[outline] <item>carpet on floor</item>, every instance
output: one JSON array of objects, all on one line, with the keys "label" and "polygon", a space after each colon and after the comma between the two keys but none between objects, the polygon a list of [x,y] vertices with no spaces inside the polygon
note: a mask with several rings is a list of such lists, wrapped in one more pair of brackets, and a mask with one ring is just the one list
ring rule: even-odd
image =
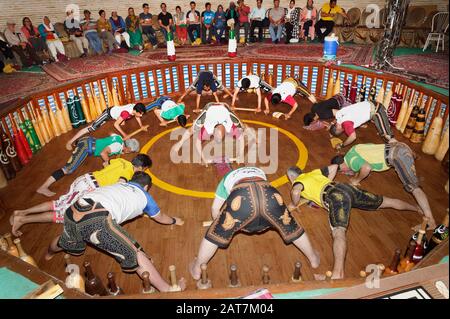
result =
[{"label": "carpet on floor", "polygon": [[449,55],[442,53],[428,53],[426,54],[403,55],[394,57],[393,62],[394,66],[398,68],[402,68],[411,75],[416,75],[425,79],[425,83],[445,88],[449,88]]},{"label": "carpet on floor", "polygon": [[[277,44],[266,43],[262,44],[252,44],[248,46],[239,46],[237,50],[238,57],[245,58],[252,58],[286,60],[314,62],[320,62],[323,56],[323,45],[311,43],[291,44]],[[219,46],[200,46],[194,47],[190,46],[180,47],[176,48],[177,61],[187,62],[191,61],[198,62],[227,59],[228,45],[221,45]],[[350,63],[360,65],[370,64],[372,60],[373,47],[365,45],[344,45],[339,47],[338,52],[337,59],[345,63]],[[165,49],[158,49],[156,50],[142,53],[140,57],[154,61],[167,62],[167,54]]]},{"label": "carpet on floor", "polygon": [[45,65],[43,68],[45,72],[54,78],[59,81],[64,81],[85,78],[91,76],[96,76],[111,72],[125,70],[154,64],[151,60],[125,53],[114,53],[110,55],[97,56],[86,58],[78,58],[72,59],[66,62],[61,62]]},{"label": "carpet on floor", "polygon": [[0,104],[26,96],[35,92],[40,92],[50,88],[56,87],[59,84],[56,80],[44,73],[16,72],[11,74],[0,74]]}]

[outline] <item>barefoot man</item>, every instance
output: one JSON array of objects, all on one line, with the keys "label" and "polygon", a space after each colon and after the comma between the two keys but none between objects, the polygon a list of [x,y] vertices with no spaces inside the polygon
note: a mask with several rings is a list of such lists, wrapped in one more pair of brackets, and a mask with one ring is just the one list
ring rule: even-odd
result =
[{"label": "barefoot man", "polygon": [[222,103],[210,102],[203,108],[202,112],[194,122],[192,126],[184,133],[180,141],[175,144],[172,150],[173,152],[178,153],[184,143],[192,136],[194,136],[194,145],[196,150],[201,156],[201,163],[209,163],[202,151],[202,141],[209,141],[213,135],[215,143],[220,143],[226,136],[230,136],[235,139],[241,142],[245,142],[245,135],[249,135],[249,147],[255,141],[254,136],[249,128],[242,123],[239,119],[230,109],[226,103]]},{"label": "barefoot man", "polygon": [[[45,257],[48,261],[57,253],[63,251],[73,255],[83,255],[87,243],[113,256],[120,265],[124,272],[136,272],[141,278],[144,271],[149,272],[151,284],[161,292],[166,292],[170,290],[170,285],[164,280],[156,269],[151,260],[144,252],[141,246],[119,225],[129,220],[136,218],[144,212],[159,223],[169,225],[184,225],[182,219],[170,217],[161,212],[157,204],[148,192],[151,185],[151,179],[149,175],[143,172],[136,172],[129,183],[120,183],[110,186],[103,187],[85,195],[68,208],[64,217],[64,229],[61,235],[55,238],[49,247]],[[185,279],[181,278],[178,285],[184,290],[186,286]]]},{"label": "barefoot man", "polygon": [[219,102],[219,98],[217,92],[219,90],[224,90],[227,95],[231,97],[232,93],[223,85],[211,71],[200,71],[194,81],[189,87],[183,95],[179,98],[177,102],[180,103],[183,101],[184,97],[190,94],[191,92],[196,91],[196,107],[194,111],[196,113],[201,113],[200,104],[201,96],[204,94],[212,94],[217,102]]},{"label": "barefoot man", "polygon": [[251,235],[270,229],[276,230],[286,244],[294,244],[308,259],[313,268],[318,268],[320,261],[318,253],[314,250],[306,233],[291,214],[286,206],[280,193],[268,182],[264,171],[256,167],[243,167],[230,172],[222,179],[217,188],[212,208],[212,215],[213,221],[200,245],[197,256],[191,264],[190,269],[193,279],[198,280],[201,275],[201,264],[207,264],[219,248],[227,248],[235,234],[241,231]]},{"label": "barefoot man", "polygon": [[69,140],[66,145],[66,149],[70,151],[72,150],[72,144],[80,138],[85,135],[93,132],[97,130],[108,121],[112,119],[115,120],[114,126],[119,133],[120,133],[124,140],[128,139],[126,134],[121,127],[125,124],[126,121],[134,117],[138,123],[141,129],[147,130],[145,126],[144,128],[141,121],[141,117],[145,114],[146,110],[144,104],[140,103],[135,104],[129,104],[122,106],[114,106],[110,108],[106,108],[100,116],[92,122],[89,126],[82,129],[77,132],[76,135]]},{"label": "barefoot man", "polygon": [[298,107],[298,103],[296,101],[294,97],[298,95],[308,98],[312,103],[318,103],[315,97],[303,83],[298,79],[296,79],[291,77],[284,80],[279,86],[274,89],[265,97],[264,101],[265,105],[265,109],[264,113],[269,115],[270,111],[269,106],[269,101],[275,105],[279,104],[281,102],[285,103],[291,106],[291,112],[284,114],[285,120],[289,119]]},{"label": "barefoot man", "polygon": [[161,96],[150,104],[146,106],[146,111],[154,110],[156,116],[160,122],[160,126],[167,126],[170,121],[176,120],[181,127],[185,127],[187,123],[187,118],[191,117],[184,114],[185,110],[185,106],[184,103],[176,103],[169,97],[165,96]]},{"label": "barefoot man", "polygon": [[[408,145],[398,142],[393,142],[388,144],[359,144],[352,147],[344,156],[340,155],[336,156],[332,159],[332,164],[339,165],[338,171],[346,175],[348,171],[358,173],[350,181],[352,185],[359,186],[361,181],[368,177],[372,171],[377,172],[381,172],[386,171],[393,167],[404,186],[405,190],[413,195],[423,213],[428,219],[428,228],[433,229],[437,226],[431,210],[429,202],[426,195],[420,186],[419,178],[417,177],[415,165],[415,155]],[[416,225],[415,229],[421,225]]]},{"label": "barefoot man", "polygon": [[52,201],[47,201],[27,209],[14,211],[10,219],[12,227],[12,234],[18,238],[23,233],[19,230],[23,225],[31,223],[63,223],[65,211],[81,197],[90,192],[100,187],[112,185],[120,181],[127,182],[131,179],[134,173],[140,171],[144,171],[152,166],[152,162],[149,156],[145,154],[139,154],[130,162],[122,158],[112,159],[109,165],[101,170],[79,176],[71,185],[69,190],[66,194],[59,197],[59,199]]},{"label": "barefoot man", "polygon": [[116,134],[114,134],[108,137],[99,139],[91,137],[84,137],[78,140],[75,148],[72,153],[72,155],[64,167],[55,171],[38,189],[37,193],[50,197],[56,194],[48,189],[51,185],[65,176],[71,174],[82,165],[88,156],[100,157],[102,158],[104,167],[108,166],[110,162],[109,157],[120,154],[125,153],[137,152],[139,149],[139,142],[135,139],[129,139],[124,141],[122,137]]},{"label": "barefoot man", "polygon": [[262,100],[261,90],[267,93],[274,89],[259,76],[253,74],[249,74],[238,81],[237,85],[234,91],[231,107],[231,109],[234,109],[238,94],[244,92],[250,93],[254,93],[257,95],[258,101],[256,112],[261,112],[261,108]]},{"label": "barefoot man", "polygon": [[[389,198],[384,196],[376,195],[348,184],[333,182],[338,169],[338,165],[332,165],[321,169],[317,169],[305,174],[299,167],[292,167],[288,169],[287,175],[292,185],[291,196],[294,205],[298,205],[302,197],[324,208],[328,211],[333,240],[334,267],[332,273],[332,279],[344,279],[344,266],[347,247],[346,246],[346,232],[349,222],[351,209],[355,208],[369,211],[373,211],[384,208],[393,208],[397,210],[403,210],[418,211],[420,210],[417,206],[411,205],[401,200]],[[325,279],[325,276],[319,275],[315,275],[316,279],[321,280]]]}]

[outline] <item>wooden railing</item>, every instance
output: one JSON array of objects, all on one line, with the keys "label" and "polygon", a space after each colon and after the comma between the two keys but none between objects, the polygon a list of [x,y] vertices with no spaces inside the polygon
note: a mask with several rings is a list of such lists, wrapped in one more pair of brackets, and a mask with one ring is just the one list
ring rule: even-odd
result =
[{"label": "wooden railing", "polygon": [[149,102],[161,95],[177,95],[186,89],[200,70],[210,70],[215,73],[225,86],[233,88],[240,78],[248,73],[259,74],[265,74],[266,78],[271,74],[274,87],[279,84],[288,76],[298,76],[318,98],[325,98],[328,84],[332,75],[334,79],[341,78],[341,87],[346,79],[351,82],[356,81],[359,86],[366,84],[366,98],[372,85],[376,87],[378,93],[382,86],[386,91],[400,87],[402,95],[406,96],[414,92],[416,97],[420,95],[426,103],[426,115],[425,135],[430,124],[436,116],[441,115],[446,123],[444,130],[448,125],[448,105],[449,97],[411,82],[406,79],[390,74],[381,74],[368,70],[363,70],[334,65],[330,67],[318,62],[304,62],[269,60],[233,59],[220,62],[190,63],[182,63],[162,64],[131,69],[88,78],[76,82],[72,82],[25,97],[0,109],[1,122],[6,133],[11,136],[13,127],[12,119],[17,123],[44,114],[45,110],[55,112],[57,106],[64,109],[68,98],[77,95],[86,97],[88,93],[98,95],[101,90],[108,106],[112,105],[111,96],[111,91],[116,90],[121,103]]}]

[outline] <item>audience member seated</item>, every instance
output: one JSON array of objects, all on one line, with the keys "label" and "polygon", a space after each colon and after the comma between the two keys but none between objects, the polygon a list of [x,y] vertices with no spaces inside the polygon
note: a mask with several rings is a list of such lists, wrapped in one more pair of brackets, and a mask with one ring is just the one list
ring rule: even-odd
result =
[{"label": "audience member seated", "polygon": [[38,65],[42,65],[42,61],[36,53],[35,49],[33,47],[27,40],[25,36],[20,32],[16,32],[15,27],[15,21],[7,21],[7,27],[4,33],[5,38],[11,47],[11,50],[19,56],[23,66],[30,67],[33,63]]},{"label": "audience member seated", "polygon": [[126,24],[127,32],[129,35],[129,47],[134,49],[141,50],[143,49],[143,43],[142,34],[140,28],[140,24],[138,16],[135,15],[134,9],[130,7],[128,10],[128,15],[126,19]]},{"label": "audience member seated", "polygon": [[226,28],[226,18],[224,9],[222,5],[218,5],[217,12],[216,10],[214,21],[214,29],[216,41],[217,44],[220,44],[220,42],[225,32]]},{"label": "audience member seated", "polygon": [[84,19],[82,19],[80,23],[81,27],[84,32],[84,36],[88,41],[91,47],[96,54],[101,55],[103,52],[103,47],[101,39],[99,37],[97,30],[97,21],[91,18],[91,12],[88,10],[84,10]]},{"label": "audience member seated", "polygon": [[258,28],[258,40],[259,42],[263,42],[264,34],[264,21],[266,14],[266,9],[262,7],[262,4],[263,0],[257,0],[257,7],[253,8],[249,16],[251,22],[250,31],[250,42],[256,42],[256,39],[254,35],[255,29]]},{"label": "audience member seated", "polygon": [[24,17],[22,21],[23,25],[21,29],[22,34],[26,37],[29,43],[33,46],[37,53],[38,52],[43,52],[47,51],[46,43],[44,38],[42,38],[37,28],[32,23],[30,18],[28,17]]},{"label": "audience member seated", "polygon": [[215,14],[214,13],[211,9],[211,3],[207,2],[205,5],[205,11],[203,11],[201,15],[202,27],[202,43],[204,44],[208,43],[209,45],[211,42],[213,34],[214,36],[214,31],[213,22]]},{"label": "audience member seated", "polygon": [[190,9],[189,13],[188,11],[186,16],[188,28],[187,29],[188,34],[191,44],[192,42],[193,45],[197,38],[200,38],[200,22],[201,24],[200,17],[200,12],[196,10],[196,4],[193,0],[190,3]]},{"label": "audience member seated", "polygon": [[127,49],[131,48],[130,37],[130,36],[126,31],[126,26],[125,22],[122,17],[117,14],[117,11],[113,11],[110,18],[109,19],[110,24],[112,28],[112,32],[115,38],[116,42],[120,44],[120,47],[127,48]]},{"label": "audience member seated", "polygon": [[289,8],[287,10],[285,20],[286,37],[285,42],[286,44],[291,43],[297,43],[299,38],[299,20],[300,12],[301,8],[295,7],[295,0],[291,0],[289,4]]},{"label": "audience member seated", "polygon": [[284,25],[285,13],[285,9],[279,6],[280,4],[280,0],[274,0],[274,7],[270,9],[268,17],[270,22],[269,29],[270,35],[273,43],[277,44],[280,42]]},{"label": "audience member seated", "polygon": [[239,18],[239,22],[238,35],[239,37],[240,29],[242,26],[244,29],[245,43],[248,43],[248,39],[250,26],[249,17],[250,11],[250,7],[245,4],[243,0],[238,0],[238,5],[237,10]]},{"label": "audience member seated", "polygon": [[[330,0],[330,2],[323,5],[321,11],[321,19],[317,23],[315,29],[320,42],[324,42],[325,37],[329,35],[332,31],[335,25],[334,20],[337,14],[340,14],[344,16],[344,18],[348,18],[345,12],[341,7],[337,5],[337,0]],[[322,33],[322,28],[327,29]]]},{"label": "audience member seated", "polygon": [[99,13],[99,18],[97,22],[98,33],[100,37],[103,41],[107,43],[108,47],[108,53],[111,54],[113,50],[120,47],[119,43],[116,41],[112,33],[112,26],[109,20],[106,19],[106,13],[104,10],[100,10]]},{"label": "audience member seated", "polygon": [[171,13],[167,12],[167,7],[165,3],[161,3],[160,7],[161,11],[158,16],[158,21],[160,28],[160,30],[164,37],[165,42],[166,41],[168,32],[172,32],[173,33],[175,31],[173,21],[173,17]]},{"label": "audience member seated", "polygon": [[15,57],[12,50],[10,45],[8,44],[6,39],[2,33],[0,31],[0,52],[3,56],[6,59],[15,60]]},{"label": "audience member seated", "polygon": [[307,2],[306,6],[302,9],[300,19],[300,34],[301,38],[306,40],[308,37],[313,41],[315,37],[315,27],[317,16],[317,10],[314,6],[314,1],[312,0],[307,0]]},{"label": "audience member seated", "polygon": [[227,25],[230,29],[232,24],[234,26],[235,36],[237,41],[239,42],[239,17],[235,3],[232,0],[229,5],[229,7],[226,11],[226,13]]},{"label": "audience member seated", "polygon": [[186,14],[182,11],[180,6],[176,6],[176,12],[174,16],[173,14],[174,22],[175,24],[177,37],[180,42],[181,45],[185,45],[185,44],[187,40],[187,29]]},{"label": "audience member seated", "polygon": [[156,36],[155,31],[152,25],[152,15],[149,11],[149,6],[147,3],[143,3],[143,12],[139,14],[140,23],[142,28],[142,32],[148,39],[153,47],[154,48],[156,48],[158,43]]},{"label": "audience member seated", "polygon": [[64,46],[58,35],[55,30],[54,26],[46,15],[43,19],[43,23],[38,26],[38,29],[41,35],[45,40],[48,48],[51,54],[54,61],[59,62],[60,58],[64,60],[67,59],[65,52]]},{"label": "audience member seated", "polygon": [[80,25],[80,21],[76,20],[73,15],[73,11],[69,9],[66,13],[67,16],[64,22],[64,27],[68,34],[71,40],[75,43],[78,50],[80,54],[80,57],[86,57],[88,52],[89,44],[88,40],[85,37],[82,30]]}]

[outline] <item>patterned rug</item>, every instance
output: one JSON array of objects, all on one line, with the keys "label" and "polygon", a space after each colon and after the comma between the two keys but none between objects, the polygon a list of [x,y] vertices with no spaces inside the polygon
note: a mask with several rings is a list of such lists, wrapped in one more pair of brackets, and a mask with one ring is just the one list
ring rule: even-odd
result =
[{"label": "patterned rug", "polygon": [[410,55],[405,55],[394,57],[394,67],[404,68],[408,72],[413,75],[415,74],[426,79],[426,83],[438,86],[445,88],[449,88],[449,55],[442,53],[426,53],[428,54]]},{"label": "patterned rug", "polygon": [[16,73],[8,74],[0,73],[0,104],[26,96],[35,92],[39,92],[49,88],[55,87],[59,84],[56,80],[44,73],[14,72]]},{"label": "patterned rug", "polygon": [[[263,44],[255,46],[249,46],[240,51],[238,49],[238,56],[247,57],[256,57],[264,59],[272,59],[304,61],[321,61],[323,54],[323,44],[315,43],[308,44],[302,43],[300,44],[279,44],[275,45],[271,44]],[[337,55],[337,59],[342,61],[342,63],[361,65],[369,64],[372,60],[373,47],[369,45],[341,45],[338,50]]]},{"label": "patterned rug", "polygon": [[[323,44],[280,44],[276,45],[269,43],[263,44],[254,44],[247,46],[239,46],[237,50],[238,57],[245,58],[252,58],[256,57],[264,59],[293,60],[300,61],[320,61],[323,56]],[[192,61],[219,60],[228,59],[227,51],[228,45],[221,45],[219,46],[200,46],[194,47],[190,46],[180,47],[176,48],[177,61],[187,62]],[[345,63],[360,65],[370,64],[372,57],[373,47],[365,45],[347,45],[339,47],[337,59]],[[167,56],[165,48],[142,53],[140,57],[149,59],[153,61],[167,62]]]},{"label": "patterned rug", "polygon": [[98,56],[86,58],[75,58],[68,61],[49,64],[44,66],[43,68],[45,72],[54,78],[59,81],[64,81],[85,78],[91,76],[95,76],[115,71],[119,71],[154,64],[151,60],[142,58],[138,56],[134,56],[130,54],[122,53],[113,53],[115,54]]}]

